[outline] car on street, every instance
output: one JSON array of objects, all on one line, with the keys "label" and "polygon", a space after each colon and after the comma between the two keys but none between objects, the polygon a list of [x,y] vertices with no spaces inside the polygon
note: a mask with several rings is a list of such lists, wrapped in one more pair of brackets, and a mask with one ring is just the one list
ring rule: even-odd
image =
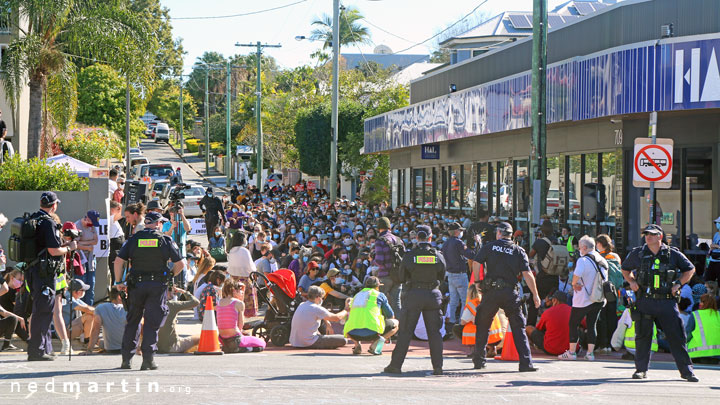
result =
[{"label": "car on street", "polygon": [[155,134],[154,139],[155,143],[162,141],[169,142],[169,128],[167,124],[165,123],[158,123],[155,129]]},{"label": "car on street", "polygon": [[[552,188],[547,191],[547,214],[551,216],[562,217],[562,212],[565,208],[565,204],[561,204],[560,193],[560,189]],[[580,208],[580,204],[579,200],[572,198],[575,196],[571,194],[570,197],[570,205],[569,218],[574,219],[579,218]]]},{"label": "car on street", "polygon": [[161,179],[168,179],[170,173],[173,172],[173,167],[169,164],[155,164],[149,163],[147,164],[141,164],[133,167],[131,173],[131,177],[135,179],[141,179],[146,176],[150,178],[153,181]]},{"label": "car on street", "polygon": [[[186,183],[190,188],[181,191],[186,196],[182,200],[186,217],[201,217],[203,214],[199,206],[199,202],[205,196],[205,189],[202,185],[194,183]],[[170,194],[174,190],[175,186],[173,186],[169,192]]]},{"label": "car on street", "polygon": [[146,157],[142,156],[135,156],[131,155],[130,164],[131,167],[143,164],[148,164],[150,163],[148,159]]},{"label": "car on street", "polygon": [[265,186],[272,188],[276,186],[281,186],[282,184],[283,177],[282,173],[271,173],[266,177],[265,182]]},{"label": "car on street", "polygon": [[155,181],[152,186],[151,195],[151,199],[155,199],[157,198],[160,202],[163,207],[167,204],[170,191],[172,187],[169,180],[161,179]]}]

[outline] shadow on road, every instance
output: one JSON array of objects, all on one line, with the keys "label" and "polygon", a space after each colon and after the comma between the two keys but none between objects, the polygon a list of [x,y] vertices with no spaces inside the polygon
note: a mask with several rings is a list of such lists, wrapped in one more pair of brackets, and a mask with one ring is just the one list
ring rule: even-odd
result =
[{"label": "shadow on road", "polygon": [[105,369],[85,370],[58,370],[54,371],[32,372],[8,373],[6,374],[9,379],[30,379],[47,378],[68,376],[77,375],[99,374],[103,374],[115,372],[125,372],[128,370],[122,370],[118,368]]}]

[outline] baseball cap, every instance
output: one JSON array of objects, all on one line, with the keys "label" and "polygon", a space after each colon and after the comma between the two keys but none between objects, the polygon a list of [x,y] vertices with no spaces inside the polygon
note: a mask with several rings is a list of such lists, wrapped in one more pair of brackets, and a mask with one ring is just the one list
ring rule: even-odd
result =
[{"label": "baseball cap", "polygon": [[327,274],[327,278],[333,277],[338,275],[340,272],[337,268],[333,268],[333,269],[328,270]]},{"label": "baseball cap", "polygon": [[147,208],[148,212],[149,210],[158,209],[162,209],[160,205],[160,204],[159,200],[155,199],[157,200],[152,200],[148,202],[146,210]]},{"label": "baseball cap", "polygon": [[77,228],[75,224],[76,223],[74,223],[70,221],[67,221],[63,224],[62,229],[63,231],[68,230],[76,230],[77,232]]},{"label": "baseball cap", "polygon": [[81,290],[86,291],[91,287],[79,279],[73,279],[70,285],[71,291],[77,291]]},{"label": "baseball cap", "polygon": [[380,283],[380,282],[379,278],[374,276],[370,276],[365,280],[364,287],[369,288],[374,288],[384,285]]},{"label": "baseball cap", "polygon": [[307,267],[308,271],[315,269],[319,269],[319,265],[314,261],[309,261]]},{"label": "baseball cap", "polygon": [[464,230],[466,229],[462,227],[460,223],[456,222],[452,222],[454,223],[449,224],[448,229],[452,231],[457,230]]},{"label": "baseball cap", "polygon": [[146,225],[149,224],[160,222],[163,218],[161,214],[154,212],[149,212],[145,215],[145,219],[144,222]]},{"label": "baseball cap", "polygon": [[557,290],[549,297],[552,299],[556,299],[562,303],[566,303],[567,301],[567,294],[559,290]]},{"label": "baseball cap", "polygon": [[653,224],[651,224],[644,228],[644,229],[641,234],[654,234],[661,235],[664,233],[662,229],[659,225]]},{"label": "baseball cap", "polygon": [[55,203],[55,202],[59,203],[62,201],[58,198],[57,194],[51,191],[47,191],[49,192],[44,192],[41,196],[41,203],[43,204],[47,204],[47,205]]},{"label": "baseball cap", "polygon": [[432,235],[432,231],[430,227],[426,225],[418,225],[416,229],[418,238],[425,239]]},{"label": "baseball cap", "polygon": [[376,222],[376,227],[380,229],[389,229],[391,228],[390,221],[387,217],[380,217]]},{"label": "baseball cap", "polygon": [[496,226],[496,230],[500,231],[506,234],[512,234],[513,230],[512,225],[507,222],[499,222]]},{"label": "baseball cap", "polygon": [[96,210],[89,210],[86,215],[89,218],[95,228],[100,226],[99,219],[100,215],[98,211]]}]

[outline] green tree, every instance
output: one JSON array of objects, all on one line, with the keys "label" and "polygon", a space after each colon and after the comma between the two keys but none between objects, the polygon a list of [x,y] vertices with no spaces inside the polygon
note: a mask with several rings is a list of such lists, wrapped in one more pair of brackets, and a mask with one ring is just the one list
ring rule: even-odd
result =
[{"label": "green tree", "polygon": [[[163,121],[169,124],[172,128],[179,129],[180,125],[179,119],[180,99],[179,81],[171,79],[164,79],[155,87],[148,101],[146,108]],[[184,131],[191,131],[194,124],[194,118],[198,112],[196,103],[189,91],[183,88],[183,111]]]},{"label": "green tree", "polygon": [[[341,9],[339,17],[339,30],[340,46],[355,44],[371,44],[370,34],[368,28],[359,24],[364,18],[357,8],[352,7]],[[319,18],[315,19],[311,24],[316,27],[311,33],[310,39],[323,41],[323,49],[332,48],[332,17],[326,14]]]},{"label": "green tree", "polygon": [[156,77],[163,78],[168,76],[177,77],[182,74],[183,58],[184,51],[182,45],[182,39],[173,40],[170,12],[168,8],[161,5],[159,0],[130,0],[129,9],[136,13],[140,13],[146,18],[147,22],[158,42],[158,48],[154,62],[154,73]]},{"label": "green tree", "polygon": [[44,191],[48,190],[61,191],[84,191],[88,190],[88,179],[79,177],[75,172],[65,165],[53,166],[49,165],[46,161],[35,158],[24,160],[17,154],[5,161],[0,167],[0,190],[29,191]]},{"label": "green tree", "polygon": [[43,98],[47,91],[48,80],[53,76],[66,71],[73,55],[109,61],[124,74],[131,78],[148,79],[153,74],[145,67],[153,63],[157,47],[157,43],[145,14],[130,10],[128,0],[1,0],[0,9],[13,11],[14,18],[10,18],[11,30],[16,32],[2,59],[2,81],[8,97],[17,105],[23,83],[29,83],[29,100],[28,155],[33,158],[41,154],[41,141],[45,126],[43,122]]}]

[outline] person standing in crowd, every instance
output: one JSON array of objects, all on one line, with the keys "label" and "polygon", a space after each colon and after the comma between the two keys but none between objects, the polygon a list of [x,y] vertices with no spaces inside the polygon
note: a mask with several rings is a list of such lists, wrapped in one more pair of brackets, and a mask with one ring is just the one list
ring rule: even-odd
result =
[{"label": "person standing in crowd", "polygon": [[[151,212],[144,217],[145,229],[133,235],[118,252],[115,264],[116,279],[121,280],[117,286],[119,291],[128,291],[128,317],[122,344],[122,369],[130,369],[132,359],[140,334],[139,323],[144,318],[142,347],[143,361],[140,370],[157,369],[154,359],[154,354],[157,349],[158,331],[167,312],[166,293],[166,284],[169,278],[180,273],[185,266],[185,260],[181,257],[176,244],[171,238],[160,233],[158,227],[162,217],[159,213]],[[127,281],[123,279],[123,267],[129,260],[131,269]],[[173,266],[169,275],[167,261],[172,260]]]},{"label": "person standing in crowd", "polygon": [[[573,262],[577,261],[578,257],[578,247],[579,249],[578,241],[572,233],[572,228],[567,224],[561,225],[561,235],[558,239],[558,243],[566,247],[571,261]],[[569,263],[568,266],[570,267],[574,267],[574,263]]]},{"label": "person standing in crowd", "polygon": [[243,229],[244,221],[246,214],[242,211],[240,206],[233,202],[230,206],[230,209],[226,212],[227,226],[227,230],[228,234],[226,238],[227,244],[226,249],[228,252],[231,248],[232,241],[235,234],[239,232]]},{"label": "person standing in crowd", "polygon": [[108,265],[111,278],[111,282],[114,286],[115,280],[115,274],[112,267],[118,250],[121,248],[125,240],[125,236],[119,222],[122,212],[122,205],[116,201],[110,201],[110,214],[108,230],[110,247],[108,261]]},{"label": "person standing in crowd", "polygon": [[391,227],[390,220],[386,217],[380,217],[375,224],[380,233],[377,238],[375,244],[375,262],[378,268],[377,273],[381,283],[381,291],[389,298],[391,307],[395,313],[400,313],[401,305],[401,285],[398,281],[397,277],[393,278],[393,273],[397,271],[396,254],[404,255],[405,247],[401,240],[390,232]]},{"label": "person standing in crowd", "polygon": [[709,358],[720,356],[720,315],[718,312],[718,304],[715,296],[709,294],[705,294],[700,297],[700,303],[698,311],[693,311],[686,326],[686,331],[688,334],[688,349],[690,357],[694,359]]},{"label": "person standing in crowd", "polygon": [[30,325],[30,338],[28,344],[28,361],[46,361],[56,359],[51,354],[53,350],[52,346],[50,325],[52,321],[55,302],[55,275],[60,273],[63,265],[64,256],[69,252],[77,249],[77,241],[72,241],[62,244],[57,224],[50,216],[57,211],[60,201],[54,192],[50,191],[42,194],[40,204],[40,210],[32,216],[38,220],[35,242],[35,246],[38,253],[38,260],[28,264],[26,279],[32,295],[32,321]]},{"label": "person standing in crowd", "polygon": [[[621,313],[625,308],[620,299],[616,298],[614,302],[610,299],[600,312],[597,328],[597,341],[596,352],[608,354],[612,351],[612,337],[618,325],[618,313]],[[614,286],[617,292],[623,288],[624,279],[620,270],[621,264],[621,259],[619,255],[613,251],[614,247],[612,240],[608,234],[600,234],[595,239],[598,253],[608,262],[608,279]]]},{"label": "person standing in crowd", "polygon": [[713,224],[717,231],[713,236],[711,245],[708,254],[707,265],[703,276],[704,276],[705,281],[715,281],[720,282],[720,216],[714,220]]},{"label": "person standing in crowd", "polygon": [[[559,287],[559,276],[548,274],[542,267],[541,263],[548,253],[551,248],[552,250],[552,245],[557,243],[555,237],[552,223],[548,220],[544,220],[541,225],[540,230],[542,237],[536,239],[528,255],[529,259],[534,260],[536,269],[536,279],[538,292],[541,296],[546,297]],[[538,310],[531,305],[528,309],[528,318],[527,323],[531,325],[535,325],[537,317]]]},{"label": "person standing in crowd", "polygon": [[477,248],[479,244],[477,241],[476,236],[480,236],[480,243],[486,243],[495,240],[495,228],[489,224],[489,214],[486,210],[481,208],[478,214],[478,221],[472,223],[465,234],[467,245],[471,248]]},{"label": "person standing in crowd", "polygon": [[417,227],[418,245],[404,256],[399,269],[399,281],[406,284],[408,291],[404,293],[400,319],[400,328],[397,342],[392,354],[392,359],[389,365],[384,369],[384,373],[400,374],[414,330],[422,313],[429,342],[433,375],[443,375],[443,342],[440,330],[442,326],[442,294],[439,289],[440,281],[444,279],[446,268],[446,264],[442,253],[431,247],[432,232],[429,226],[421,225]]},{"label": "person standing in crowd", "polygon": [[664,330],[674,359],[682,378],[690,382],[700,381],[694,374],[692,364],[686,347],[686,335],[675,298],[682,286],[688,283],[695,272],[695,268],[688,258],[676,249],[662,243],[664,232],[659,225],[651,224],[644,229],[645,245],[633,249],[622,264],[623,276],[637,296],[635,312],[640,315],[636,322],[636,349],[635,362],[636,370],[632,376],[633,379],[646,379],[649,365],[651,344],[654,323],[658,322],[660,328]]},{"label": "person standing in crowd", "polygon": [[485,243],[474,258],[473,271],[479,273],[481,263],[485,265],[485,277],[476,274],[475,280],[482,280],[483,300],[477,311],[476,324],[477,331],[473,361],[474,369],[482,369],[486,367],[486,347],[488,340],[489,329],[499,308],[503,309],[512,329],[514,342],[519,356],[519,372],[533,372],[539,369],[533,365],[528,339],[525,328],[526,324],[522,311],[522,301],[519,294],[518,281],[518,275],[522,275],[532,295],[534,307],[538,309],[541,304],[534,277],[530,269],[527,255],[522,248],[512,243],[511,238],[513,231],[512,226],[506,222],[500,222],[496,229],[495,241]]},{"label": "person standing in crowd", "polygon": [[539,321],[537,327],[530,325],[526,326],[526,332],[532,344],[547,354],[552,355],[559,355],[567,351],[569,347],[569,326],[572,308],[566,304],[567,300],[567,295],[563,292],[559,291],[555,291],[552,295],[546,298],[546,305],[547,309],[543,312]]},{"label": "person standing in crowd", "polygon": [[257,271],[255,264],[248,249],[246,247],[246,235],[242,232],[238,232],[233,235],[230,249],[228,253],[228,263],[227,270],[232,279],[241,282],[245,285],[244,294],[244,316],[248,318],[256,316],[258,307],[256,290],[253,284],[250,280],[250,274]]},{"label": "person standing in crowd", "polygon": [[468,250],[465,244],[462,240],[464,228],[458,222],[454,222],[449,225],[449,238],[442,246],[441,250],[446,262],[447,268],[447,280],[450,297],[447,318],[452,325],[458,323],[458,313],[465,305],[465,299],[467,292],[469,281],[467,259],[471,257],[472,252]]},{"label": "person standing in crowd", "polygon": [[78,247],[82,263],[85,268],[84,274],[79,277],[82,281],[90,287],[81,300],[91,307],[94,303],[94,292],[96,269],[96,261],[94,253],[95,246],[98,242],[98,234],[97,229],[100,225],[99,221],[100,215],[97,210],[91,210],[87,212],[85,217],[75,222],[76,227],[82,232],[78,241]]},{"label": "person standing in crowd", "polygon": [[118,178],[118,170],[114,169],[110,169],[109,174],[108,182],[109,194],[110,198],[113,198],[115,192],[118,188],[117,180]]},{"label": "person standing in crowd", "polygon": [[221,200],[216,196],[214,194],[212,187],[207,187],[205,195],[199,202],[199,207],[202,211],[204,215],[207,237],[210,238],[213,234],[215,227],[219,224],[225,224],[225,214]]},{"label": "person standing in crowd", "polygon": [[603,296],[600,301],[594,301],[591,296],[596,277],[601,277],[606,281],[608,277],[608,265],[606,260],[595,251],[595,241],[587,235],[581,238],[579,242],[579,252],[581,257],[578,261],[573,276],[572,284],[574,292],[572,303],[572,309],[569,324],[569,349],[557,358],[561,360],[577,360],[578,329],[582,320],[586,319],[587,341],[588,348],[584,360],[595,361],[594,351],[597,335],[597,323],[600,312],[606,303]]}]

